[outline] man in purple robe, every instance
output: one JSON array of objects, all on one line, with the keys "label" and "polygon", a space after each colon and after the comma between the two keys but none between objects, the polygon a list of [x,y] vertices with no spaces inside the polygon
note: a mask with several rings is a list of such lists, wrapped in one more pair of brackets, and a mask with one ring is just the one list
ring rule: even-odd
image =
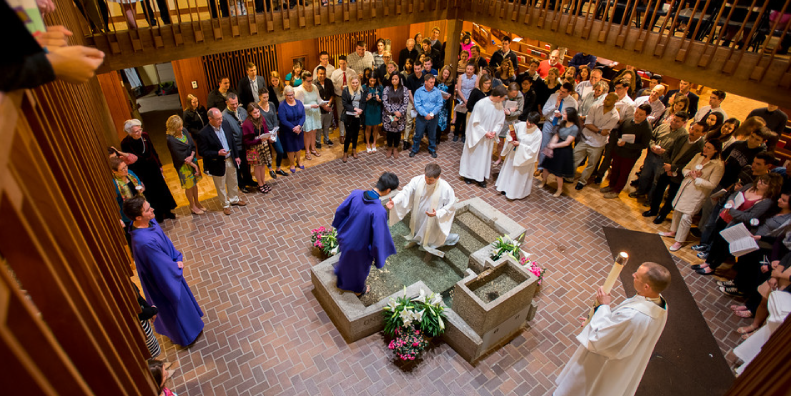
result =
[{"label": "man in purple robe", "polygon": [[149,304],[158,308],[158,313],[154,322],[156,332],[168,337],[173,343],[183,346],[191,345],[203,330],[204,324],[200,318],[204,315],[183,276],[183,256],[174,246],[155,220],[154,210],[142,195],[125,200],[123,207],[124,213],[133,221],[130,228],[131,240],[131,249],[145,295]]},{"label": "man in purple robe", "polygon": [[366,280],[369,274],[372,261],[377,268],[383,267],[388,256],[397,253],[388,225],[388,215],[380,200],[380,196],[388,194],[399,185],[397,175],[386,171],[380,177],[374,189],[368,191],[356,190],[338,207],[332,225],[337,231],[337,235],[340,251],[340,257],[334,272],[337,276],[337,285],[339,289],[352,291],[360,297],[369,291],[370,287],[366,285]]}]

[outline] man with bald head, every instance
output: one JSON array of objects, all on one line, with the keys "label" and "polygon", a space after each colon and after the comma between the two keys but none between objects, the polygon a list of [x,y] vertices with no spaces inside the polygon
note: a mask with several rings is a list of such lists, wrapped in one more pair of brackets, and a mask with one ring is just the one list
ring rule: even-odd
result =
[{"label": "man with bald head", "polygon": [[237,181],[237,169],[241,164],[240,154],[235,144],[231,126],[227,119],[223,118],[222,112],[216,108],[212,108],[207,112],[208,124],[200,131],[199,150],[204,160],[204,171],[212,177],[219,200],[223,207],[223,214],[231,215],[230,205],[246,206],[244,200],[239,199],[236,185]]},{"label": "man with bald head", "polygon": [[554,392],[554,396],[579,395],[634,395],[656,344],[664,328],[667,318],[668,304],[660,294],[670,284],[670,272],[660,264],[645,261],[633,275],[633,284],[636,294],[611,310],[611,296],[599,288],[596,298],[599,305],[590,321],[576,338],[581,344],[556,380],[557,388]]},{"label": "man with bald head", "polygon": [[417,59],[419,55],[419,51],[415,46],[415,41],[412,37],[406,40],[406,48],[402,49],[399,54],[398,63],[399,69],[403,70],[407,59],[412,59],[413,63]]},{"label": "man with bald head", "polygon": [[657,85],[653,87],[648,95],[639,97],[634,102],[636,107],[644,103],[648,103],[651,107],[651,111],[648,117],[648,121],[653,125],[655,120],[660,119],[666,108],[661,99],[663,96],[665,89],[663,85]]},{"label": "man with bald head", "polygon": [[554,67],[559,70],[561,76],[565,73],[565,68],[562,63],[560,58],[560,54],[558,50],[552,50],[549,56],[549,59],[541,61],[538,70],[537,70],[541,77],[542,78],[546,78],[549,70]]},{"label": "man with bald head", "polygon": [[[585,97],[589,93],[594,91],[596,84],[602,81],[602,69],[591,69],[589,80],[582,81],[577,84],[575,90],[581,99]],[[606,90],[609,91],[609,88]]]},{"label": "man with bald head", "polygon": [[[618,96],[614,93],[608,93],[601,103],[593,106],[585,118],[581,140],[575,145],[574,152],[574,162],[575,166],[580,165],[587,158],[587,164],[575,188],[577,190],[581,190],[586,184],[598,165],[603,151],[608,141],[610,132],[618,126],[619,116],[615,106]],[[598,86],[607,85],[603,83]]]}]

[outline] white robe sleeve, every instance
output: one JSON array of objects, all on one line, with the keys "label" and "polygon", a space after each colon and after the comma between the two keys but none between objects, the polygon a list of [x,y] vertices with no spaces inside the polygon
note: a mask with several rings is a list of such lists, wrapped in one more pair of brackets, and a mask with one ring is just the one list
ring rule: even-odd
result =
[{"label": "white robe sleeve", "polygon": [[439,187],[443,188],[441,197],[440,198],[440,208],[436,209],[437,214],[436,215],[437,224],[445,238],[449,235],[455,214],[456,206],[455,208],[456,199],[455,194],[451,186],[444,180],[440,179],[438,183],[442,183]]},{"label": "white robe sleeve", "polygon": [[528,133],[526,124],[522,122],[515,125],[517,137],[520,144],[515,148],[507,142],[513,141],[509,133],[500,156],[505,156],[510,154],[514,155],[513,162],[513,167],[520,167],[531,166],[537,159],[540,148],[542,136],[539,130],[534,127],[532,133]]},{"label": "white robe sleeve", "polygon": [[485,116],[487,112],[482,108],[485,106],[480,106],[488,99],[483,99],[477,103],[471,115],[466,132],[466,144],[468,148],[472,148],[477,145],[480,140],[484,138],[484,136],[488,131],[485,130],[487,124]]},{"label": "white robe sleeve", "polygon": [[394,205],[393,209],[389,211],[389,225],[393,225],[401,220],[409,213],[412,208],[413,204],[414,191],[417,185],[417,178],[413,178],[408,184],[404,186],[402,190],[391,199]]},{"label": "white robe sleeve", "polygon": [[613,313],[608,305],[602,305],[596,311],[591,321],[576,338],[589,351],[610,359],[621,359],[634,354],[643,338],[642,334],[647,331],[651,323],[650,317],[644,315],[633,309],[619,309]]}]

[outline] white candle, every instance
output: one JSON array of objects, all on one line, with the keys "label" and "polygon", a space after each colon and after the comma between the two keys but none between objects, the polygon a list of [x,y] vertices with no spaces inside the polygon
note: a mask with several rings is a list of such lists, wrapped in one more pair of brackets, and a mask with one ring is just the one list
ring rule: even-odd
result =
[{"label": "white candle", "polygon": [[[618,255],[604,284],[603,287],[605,293],[609,294],[615,282],[618,278],[628,259],[628,254],[624,252],[620,252]],[[596,307],[600,305],[595,296],[593,302],[589,312],[588,317],[583,326],[587,325],[590,321],[595,312]]]},{"label": "white candle", "polygon": [[622,270],[625,264],[628,260],[628,254],[624,252],[620,252],[616,259],[606,280],[603,286],[604,292],[609,294],[612,289]]}]

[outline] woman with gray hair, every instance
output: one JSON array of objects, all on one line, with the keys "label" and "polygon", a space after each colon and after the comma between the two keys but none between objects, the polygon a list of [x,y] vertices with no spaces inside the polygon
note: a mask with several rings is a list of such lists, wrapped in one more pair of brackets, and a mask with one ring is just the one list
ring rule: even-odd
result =
[{"label": "woman with gray hair", "polygon": [[164,179],[160,159],[148,134],[143,131],[142,124],[138,119],[131,119],[124,122],[124,129],[128,136],[121,141],[122,151],[134,154],[138,157],[137,161],[128,167],[136,174],[146,187],[144,194],[147,200],[155,210],[155,215],[158,222],[162,222],[166,218],[175,219],[176,215],[171,212],[177,206]]}]

